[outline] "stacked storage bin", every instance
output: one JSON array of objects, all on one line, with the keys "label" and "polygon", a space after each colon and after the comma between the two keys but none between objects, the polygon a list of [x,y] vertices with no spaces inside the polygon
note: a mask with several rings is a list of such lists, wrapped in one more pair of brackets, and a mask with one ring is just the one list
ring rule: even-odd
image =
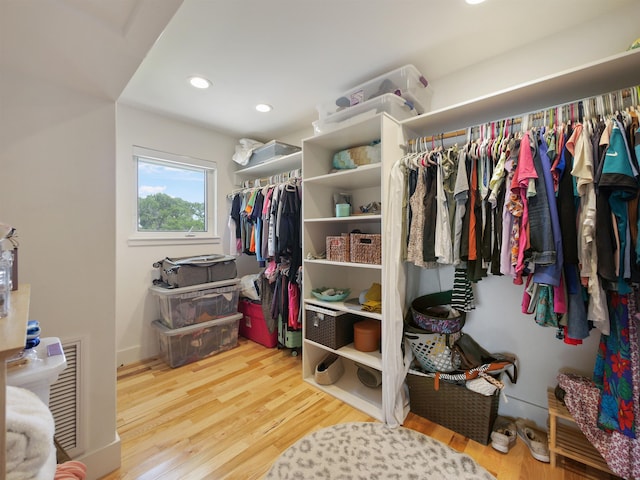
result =
[{"label": "stacked storage bin", "polygon": [[242,314],[238,313],[239,279],[232,279],[171,289],[158,286],[150,287],[151,293],[159,299],[161,318],[151,323],[158,332],[160,355],[163,360],[173,368],[200,360],[206,357],[234,348],[237,344],[239,324]]},{"label": "stacked storage bin", "polygon": [[415,66],[409,64],[374,78],[349,90],[337,97],[317,105],[319,120],[313,123],[315,135],[341,128],[352,121],[385,112],[397,120],[402,120],[428,112],[430,108],[432,93],[425,78]]}]

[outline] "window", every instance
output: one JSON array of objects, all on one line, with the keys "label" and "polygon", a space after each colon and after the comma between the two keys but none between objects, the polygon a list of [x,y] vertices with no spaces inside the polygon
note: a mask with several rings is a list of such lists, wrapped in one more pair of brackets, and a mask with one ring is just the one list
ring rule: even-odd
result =
[{"label": "window", "polygon": [[217,236],[215,216],[216,208],[216,166],[214,162],[145,149],[140,147],[135,147],[133,156],[137,176],[136,187],[136,206],[134,234],[130,240],[153,243],[179,240],[187,242],[206,239],[210,241]]}]

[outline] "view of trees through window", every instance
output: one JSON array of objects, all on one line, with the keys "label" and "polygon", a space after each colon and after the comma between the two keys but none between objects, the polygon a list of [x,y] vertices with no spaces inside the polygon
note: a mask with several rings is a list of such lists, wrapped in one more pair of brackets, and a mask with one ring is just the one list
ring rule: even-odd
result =
[{"label": "view of trees through window", "polygon": [[189,202],[181,198],[175,198],[163,193],[158,193],[142,198],[138,198],[139,226],[139,231],[205,231],[205,210],[204,203],[200,202]]},{"label": "view of trees through window", "polygon": [[138,157],[138,232],[203,232],[207,231],[206,203],[207,199],[207,180],[206,169],[187,165],[176,164],[157,160]]}]

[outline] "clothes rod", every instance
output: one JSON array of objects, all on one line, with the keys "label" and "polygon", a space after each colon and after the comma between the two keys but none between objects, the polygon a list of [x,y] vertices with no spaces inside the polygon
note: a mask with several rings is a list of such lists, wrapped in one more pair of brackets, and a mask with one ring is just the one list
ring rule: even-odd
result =
[{"label": "clothes rod", "polygon": [[557,124],[558,117],[575,122],[576,118],[581,122],[585,109],[585,105],[589,107],[590,111],[598,109],[595,105],[600,98],[602,101],[602,106],[606,112],[596,112],[600,115],[610,114],[617,110],[624,108],[624,100],[631,97],[632,103],[637,103],[638,91],[640,94],[640,87],[635,86],[591,97],[544,109],[533,113],[521,115],[517,117],[488,122],[484,124],[454,131],[410,139],[406,145],[398,145],[406,151],[414,147],[415,142],[424,143],[433,143],[444,140],[468,135],[474,131],[480,132],[482,127],[500,125],[499,129],[507,128],[524,123],[535,122],[539,120],[549,118]]}]

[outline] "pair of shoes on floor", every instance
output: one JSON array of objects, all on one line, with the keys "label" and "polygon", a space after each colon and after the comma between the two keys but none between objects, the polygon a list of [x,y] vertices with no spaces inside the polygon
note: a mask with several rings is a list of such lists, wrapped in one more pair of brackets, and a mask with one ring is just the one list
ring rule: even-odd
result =
[{"label": "pair of shoes on floor", "polygon": [[515,443],[518,436],[522,439],[529,449],[531,454],[536,460],[547,463],[550,461],[547,437],[546,433],[537,429],[533,423],[521,418],[514,420],[508,417],[498,416],[494,424],[493,430],[491,434],[491,446],[496,450],[503,453],[508,453]]}]

